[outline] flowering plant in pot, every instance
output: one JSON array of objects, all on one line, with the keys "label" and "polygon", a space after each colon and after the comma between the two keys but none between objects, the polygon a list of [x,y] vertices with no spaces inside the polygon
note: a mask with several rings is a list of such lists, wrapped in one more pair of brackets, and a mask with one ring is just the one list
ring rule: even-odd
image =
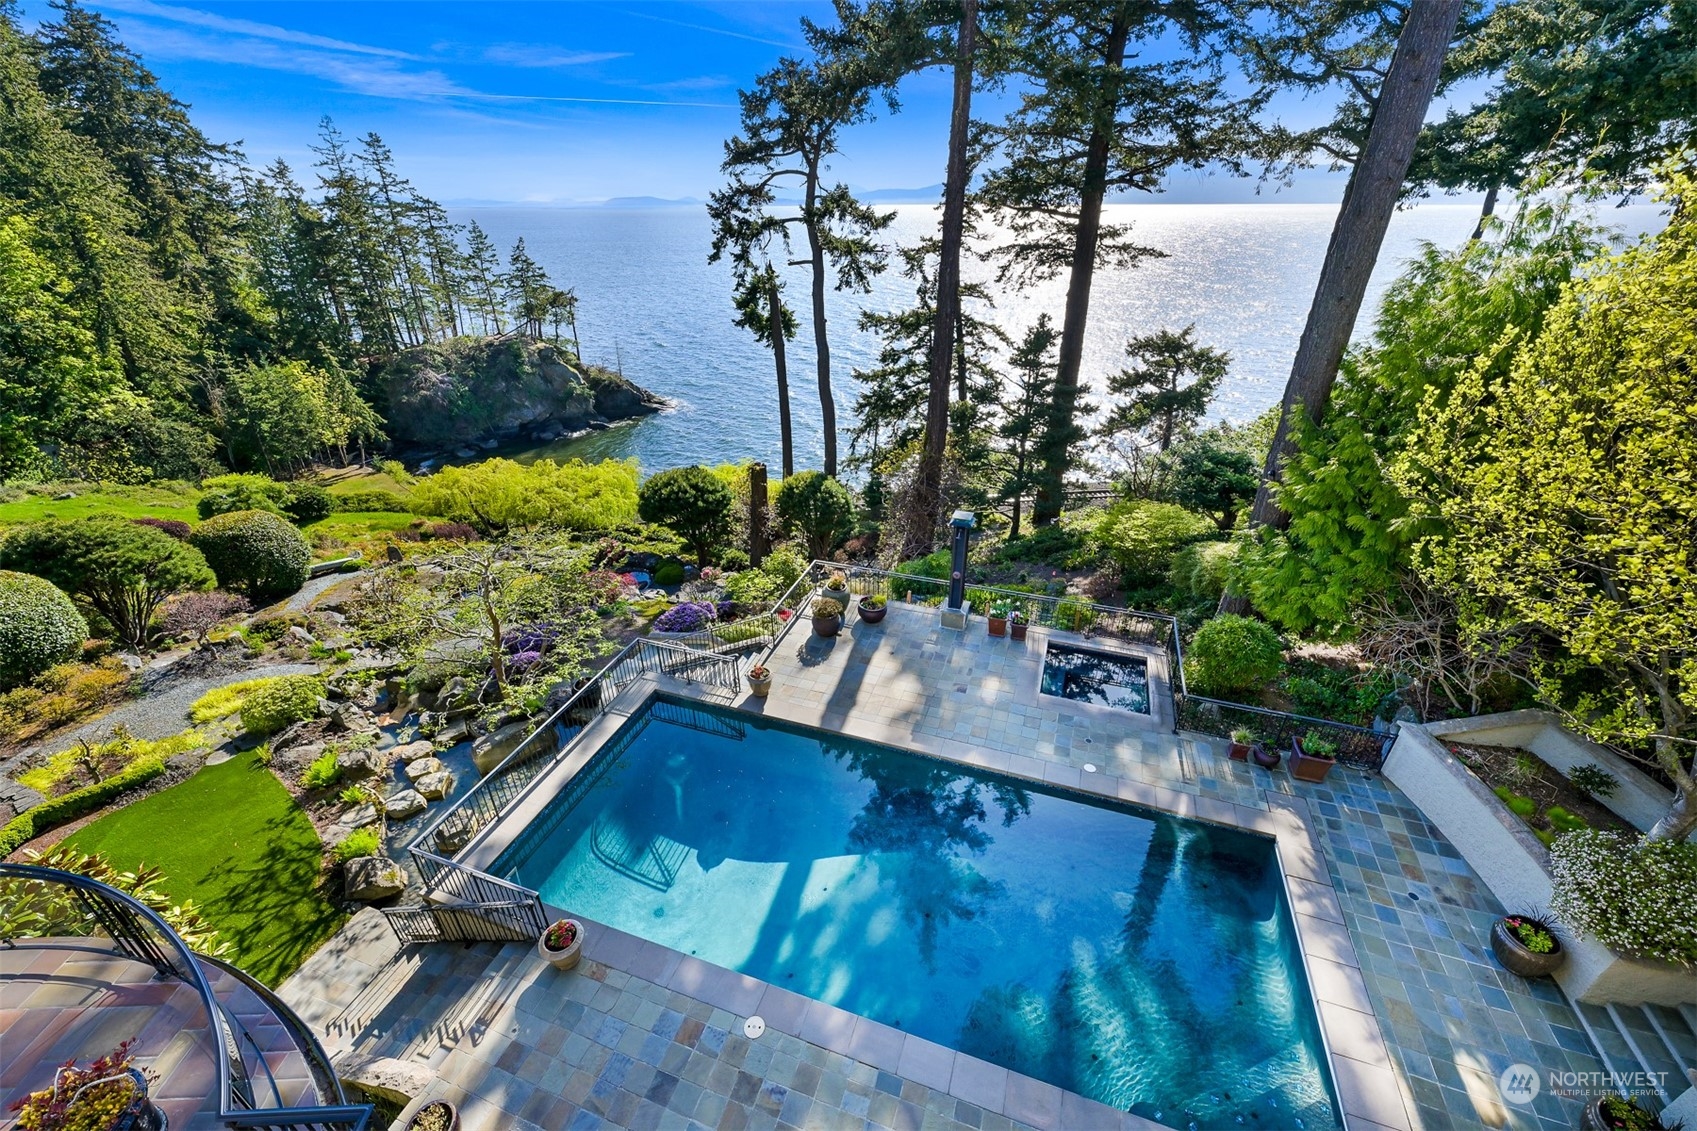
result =
[{"label": "flowering plant in pot", "polygon": [[584,933],[582,924],[575,920],[563,919],[554,922],[543,932],[538,941],[538,954],[557,969],[569,969],[576,966],[580,957]]},{"label": "flowering plant in pot", "polygon": [[407,1131],[459,1131],[460,1121],[457,1110],[451,1102],[439,1099],[427,1103],[412,1115],[407,1124]]},{"label": "flowering plant in pot", "polygon": [[826,592],[833,595],[846,596],[849,590],[846,574],[840,570],[834,570],[829,575],[824,586]]},{"label": "flowering plant in pot", "polygon": [[840,631],[843,623],[844,603],[830,598],[821,598],[813,603],[811,611],[814,634],[823,637],[835,637]]},{"label": "flowering plant in pot", "polygon": [[995,637],[1006,637],[1008,625],[1009,607],[1005,601],[999,601],[992,604],[988,612],[987,623],[988,635]]},{"label": "flowering plant in pot", "polygon": [[869,624],[875,624],[881,622],[887,614],[887,599],[884,595],[873,594],[862,598],[857,605],[857,611],[860,621]]},{"label": "flowering plant in pot", "polygon": [[747,672],[747,681],[751,692],[755,697],[766,698],[769,694],[772,682],[772,676],[769,668],[764,665],[756,664]]},{"label": "flowering plant in pot", "polygon": [[1528,978],[1550,975],[1565,962],[1566,955],[1554,931],[1544,921],[1529,915],[1507,915],[1496,920],[1491,931],[1492,950],[1499,962],[1512,973]]},{"label": "flowering plant in pot", "polygon": [[120,1043],[114,1051],[97,1058],[82,1068],[72,1059],[56,1069],[53,1087],[30,1093],[11,1105],[10,1110],[19,1113],[16,1125],[22,1131],[164,1131],[166,1119],[148,1098],[149,1076],[134,1066],[133,1038]]},{"label": "flowering plant in pot", "polygon": [[1291,774],[1296,779],[1315,783],[1323,781],[1335,764],[1338,747],[1336,741],[1326,738],[1317,730],[1312,729],[1300,738],[1293,736],[1291,740]]},{"label": "flowering plant in pot", "polygon": [[1683,1127],[1683,1123],[1666,1124],[1659,1116],[1643,1108],[1633,1098],[1617,1095],[1606,1095],[1597,1098],[1586,1105],[1582,1112],[1581,1125],[1586,1131],[1674,1131]]},{"label": "flowering plant in pot", "polygon": [[1018,641],[1025,641],[1028,627],[1028,622],[1024,613],[1016,609],[1008,616],[1009,632],[1012,639]]}]

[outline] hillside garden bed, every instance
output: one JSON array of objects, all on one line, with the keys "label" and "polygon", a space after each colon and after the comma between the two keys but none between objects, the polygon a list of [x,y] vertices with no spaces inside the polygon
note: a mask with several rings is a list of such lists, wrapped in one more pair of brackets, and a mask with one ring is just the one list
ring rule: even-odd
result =
[{"label": "hillside garden bed", "polygon": [[1638,831],[1595,798],[1531,752],[1516,748],[1455,743],[1446,743],[1447,748],[1547,845],[1562,833],[1588,828],[1636,835]]}]

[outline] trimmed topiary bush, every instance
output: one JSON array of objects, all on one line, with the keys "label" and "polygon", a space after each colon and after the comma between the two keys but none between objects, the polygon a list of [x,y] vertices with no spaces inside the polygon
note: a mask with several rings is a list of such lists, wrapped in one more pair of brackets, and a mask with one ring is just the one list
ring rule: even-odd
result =
[{"label": "trimmed topiary bush", "polygon": [[804,471],[784,480],[777,491],[775,510],[785,529],[803,539],[812,558],[822,560],[854,533],[855,517],[853,496],[839,482],[817,471]]},{"label": "trimmed topiary bush", "polygon": [[1189,690],[1211,696],[1241,695],[1258,690],[1277,677],[1282,665],[1282,644],[1276,631],[1264,622],[1229,614],[1204,622],[1186,648],[1184,673]]},{"label": "trimmed topiary bush", "polygon": [[309,578],[311,549],[299,530],[278,515],[266,511],[250,510],[219,515],[201,524],[192,535],[193,545],[200,550],[217,576],[220,587],[258,595],[280,595],[297,591]]},{"label": "trimmed topiary bush", "polygon": [[88,634],[88,624],[64,592],[48,580],[25,573],[0,571],[0,688],[8,688],[24,683],[75,654]]},{"label": "trimmed topiary bush", "polygon": [[713,549],[724,541],[729,531],[731,511],[736,500],[729,488],[709,470],[698,465],[661,471],[645,482],[639,491],[639,515],[643,521],[667,526],[691,546],[699,565],[707,565]]},{"label": "trimmed topiary bush", "polygon": [[197,513],[204,520],[218,515],[256,509],[282,513],[290,497],[290,486],[263,475],[243,473],[218,476],[206,479],[202,484],[203,493],[197,504]]},{"label": "trimmed topiary bush", "polygon": [[318,677],[302,675],[279,677],[251,694],[241,706],[240,715],[244,730],[249,734],[262,737],[276,733],[295,722],[311,717],[316,712],[318,701],[324,696],[326,689],[324,681]]},{"label": "trimmed topiary bush", "polygon": [[284,511],[295,523],[304,524],[320,520],[329,516],[336,509],[336,501],[329,491],[315,484],[289,484],[287,499],[283,507]]},{"label": "trimmed topiary bush", "polygon": [[681,584],[685,578],[685,571],[683,566],[676,562],[666,562],[658,566],[653,575],[653,580],[656,585],[667,587]]}]

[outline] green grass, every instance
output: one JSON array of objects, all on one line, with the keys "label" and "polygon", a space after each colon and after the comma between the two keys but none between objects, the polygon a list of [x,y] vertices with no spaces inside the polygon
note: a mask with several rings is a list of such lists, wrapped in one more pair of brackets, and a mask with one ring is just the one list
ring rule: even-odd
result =
[{"label": "green grass", "polygon": [[79,851],[102,854],[116,867],[127,871],[144,863],[159,866],[166,875],[160,888],[177,901],[192,900],[232,949],[228,959],[272,987],[278,984],[340,927],[344,917],[322,890],[322,846],[308,818],[254,751],[200,771],[186,781],[101,818],[67,839]]},{"label": "green grass", "polygon": [[[0,526],[9,526],[52,518],[76,519],[94,516],[108,516],[129,518],[154,517],[179,520],[194,523],[199,521],[195,506],[199,493],[187,487],[179,490],[164,487],[118,487],[84,490],[77,484],[66,488],[54,487],[44,488],[42,492],[0,504]],[[59,501],[52,497],[64,489],[78,490],[77,498]]]},{"label": "green grass", "polygon": [[197,724],[209,723],[237,714],[253,694],[283,677],[263,677],[230,684],[215,688],[203,695],[192,704],[189,711],[190,720]]},{"label": "green grass", "polygon": [[342,539],[351,539],[367,534],[382,531],[394,531],[404,529],[421,516],[404,512],[339,512],[307,525],[302,529],[310,535],[317,533],[330,534]]}]

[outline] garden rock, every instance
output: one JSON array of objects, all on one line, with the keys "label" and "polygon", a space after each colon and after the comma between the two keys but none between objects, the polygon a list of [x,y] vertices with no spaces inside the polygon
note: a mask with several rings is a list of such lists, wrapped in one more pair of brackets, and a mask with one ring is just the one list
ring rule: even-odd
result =
[{"label": "garden rock", "polygon": [[341,839],[345,839],[346,833],[356,829],[376,824],[380,818],[375,806],[368,803],[356,806],[341,815],[337,821],[337,826],[343,831]]},{"label": "garden rock", "polygon": [[384,803],[386,815],[392,819],[406,819],[424,810],[427,806],[426,798],[414,789],[406,789],[387,798]]},{"label": "garden rock", "polygon": [[532,728],[528,722],[516,722],[503,727],[489,734],[477,738],[473,745],[472,754],[475,763],[481,773],[487,774],[503,761],[524,739]]},{"label": "garden rock", "polygon": [[371,776],[378,772],[380,759],[376,751],[368,748],[355,748],[341,751],[337,755],[337,765],[343,776],[355,779]]},{"label": "garden rock", "polygon": [[[382,1097],[390,1102],[404,1106],[423,1093],[436,1079],[436,1072],[422,1064],[385,1057],[355,1056],[337,1059],[337,1074],[343,1082],[356,1085],[362,1092]],[[386,931],[390,928],[380,922]]]},{"label": "garden rock", "polygon": [[453,787],[453,775],[445,770],[422,776],[415,781],[415,790],[424,797],[434,800],[443,799]]},{"label": "garden rock", "polygon": [[408,777],[415,781],[427,775],[439,773],[447,768],[437,757],[427,757],[414,760],[406,765]]},{"label": "garden rock", "polygon": [[395,545],[391,545],[386,548],[385,555],[387,560],[392,563],[397,563],[404,562],[405,556],[401,550]]},{"label": "garden rock", "polygon": [[310,646],[317,643],[316,638],[303,627],[296,625],[291,625],[287,630],[286,636],[304,645]]},{"label": "garden rock", "polygon": [[397,863],[385,857],[376,856],[354,858],[345,864],[345,897],[351,900],[377,900],[398,894],[406,888],[406,876]]},{"label": "garden rock", "polygon": [[435,751],[434,744],[429,740],[417,740],[394,748],[393,753],[395,758],[401,762],[409,764],[420,759],[432,757]]},{"label": "garden rock", "polygon": [[365,711],[354,703],[345,703],[336,709],[332,717],[332,725],[341,730],[351,732],[370,732],[378,729],[375,723]]}]

